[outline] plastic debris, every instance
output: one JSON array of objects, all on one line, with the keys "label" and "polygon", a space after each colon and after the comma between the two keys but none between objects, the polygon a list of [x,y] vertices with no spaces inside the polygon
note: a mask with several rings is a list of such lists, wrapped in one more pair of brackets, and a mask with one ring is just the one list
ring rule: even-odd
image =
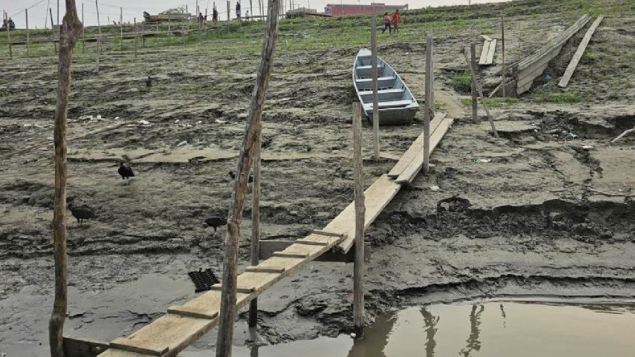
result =
[{"label": "plastic debris", "polygon": [[177,119],[176,118],[175,123],[179,123],[179,121],[181,120]]},{"label": "plastic debris", "polygon": [[434,185],[435,186],[431,186],[430,189],[431,191],[436,192],[436,191],[440,191],[442,189],[438,186]]},{"label": "plastic debris", "polygon": [[475,160],[476,163],[489,163],[493,160],[486,158],[480,158]]},{"label": "plastic debris", "polygon": [[215,123],[223,124],[227,122],[226,121],[218,120],[220,119],[215,119]]},{"label": "plastic debris", "polygon": [[101,115],[97,115],[96,118],[97,120],[101,120],[102,119]]},{"label": "plastic debris", "polygon": [[35,94],[34,92],[34,98],[36,99],[41,97],[41,94],[36,92]]},{"label": "plastic debris", "polygon": [[53,136],[49,136],[48,138],[47,136],[47,140],[52,141],[54,140],[54,137]]},{"label": "plastic debris", "polygon": [[177,147],[180,147],[188,144],[189,143],[185,140],[182,141],[177,144]]},{"label": "plastic debris", "polygon": [[586,145],[582,146],[582,149],[585,150],[589,150],[593,149],[593,146],[589,145]]},{"label": "plastic debris", "polygon": [[203,122],[201,121],[197,121],[197,124],[201,124]]},{"label": "plastic debris", "polygon": [[150,125],[150,123],[148,121],[144,120],[139,120],[138,123],[142,125]]}]

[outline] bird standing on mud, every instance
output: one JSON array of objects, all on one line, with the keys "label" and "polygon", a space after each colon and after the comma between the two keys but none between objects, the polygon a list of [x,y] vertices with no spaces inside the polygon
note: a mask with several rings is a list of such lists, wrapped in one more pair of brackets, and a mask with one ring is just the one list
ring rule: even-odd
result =
[{"label": "bird standing on mud", "polygon": [[72,202],[67,205],[73,216],[77,221],[80,226],[84,220],[88,220],[96,218],[95,213],[93,209],[87,206],[83,205],[77,206]]},{"label": "bird standing on mud", "polygon": [[214,216],[209,218],[205,221],[207,225],[207,226],[215,228],[214,229],[214,234],[211,236],[214,237],[217,233],[217,228],[226,224],[227,224],[227,219],[223,217],[218,216]]},{"label": "bird standing on mud", "polygon": [[122,161],[120,164],[118,171],[119,175],[123,178],[121,179],[124,180],[124,184],[128,184],[129,182],[129,178],[135,176],[133,170]]}]

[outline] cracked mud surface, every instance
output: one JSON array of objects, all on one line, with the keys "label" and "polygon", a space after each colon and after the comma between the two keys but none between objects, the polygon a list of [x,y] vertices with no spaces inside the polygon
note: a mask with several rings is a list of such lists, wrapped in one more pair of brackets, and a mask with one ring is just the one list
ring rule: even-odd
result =
[{"label": "cracked mud surface", "polygon": [[[437,96],[441,109],[458,119],[433,155],[434,170],[428,178],[420,175],[397,195],[366,234],[372,245],[372,257],[367,266],[367,309],[369,318],[403,305],[464,300],[476,297],[567,296],[635,298],[635,136],[613,145],[607,143],[635,123],[635,111],[628,90],[617,97],[602,94],[598,105],[518,103],[516,107],[493,110],[502,138],[494,140],[483,117],[476,124],[464,117],[459,95],[448,86],[453,70],[463,65],[459,47],[474,35],[468,31],[449,34],[440,31],[436,40]],[[200,57],[191,49],[168,59],[164,53],[148,51],[138,63],[106,54],[100,75],[92,75],[93,59],[79,58],[75,66],[69,129],[69,151],[69,196],[96,209],[98,218],[81,227],[69,217],[70,277],[68,335],[105,340],[127,335],[165,312],[167,307],[195,296],[186,272],[208,266],[221,272],[223,228],[215,238],[203,222],[211,214],[226,211],[231,192],[228,177],[241,143],[246,110],[259,57],[258,53]],[[264,116],[262,226],[264,239],[297,239],[332,220],[353,198],[350,131],[350,104],[354,99],[349,70],[357,47],[336,47],[326,50],[286,51],[282,44],[278,49]],[[12,356],[19,350],[46,356],[46,324],[52,304],[53,273],[51,221],[53,201],[53,163],[51,146],[55,69],[49,57],[22,63],[3,61],[0,72],[11,83],[0,98],[0,156],[33,144],[37,149],[3,160],[0,172],[0,336],[0,349]],[[270,344],[349,332],[352,313],[352,264],[315,262],[264,293],[260,299],[259,343]],[[399,72],[418,98],[423,94],[423,44],[398,42],[381,45],[379,54]],[[399,157],[422,130],[420,112],[414,126],[381,129],[382,151]],[[609,39],[633,36],[625,19],[606,19],[598,34]],[[393,166],[394,160],[364,161],[366,187]],[[129,186],[123,186],[116,173],[117,163],[125,154],[138,175]],[[251,213],[246,210],[242,228],[241,263],[247,265]],[[243,345],[250,339],[243,312],[237,325],[236,344]],[[556,18],[546,18],[542,42],[562,25]],[[217,335],[212,331],[193,346],[198,349],[212,348]],[[158,78],[152,88],[144,87],[147,74]],[[510,30],[511,57],[519,34]],[[117,128],[88,136],[79,137],[109,125]],[[364,124],[364,138],[371,138],[371,126]],[[372,149],[369,139],[363,147],[368,156]],[[581,78],[592,70],[581,65]]]}]

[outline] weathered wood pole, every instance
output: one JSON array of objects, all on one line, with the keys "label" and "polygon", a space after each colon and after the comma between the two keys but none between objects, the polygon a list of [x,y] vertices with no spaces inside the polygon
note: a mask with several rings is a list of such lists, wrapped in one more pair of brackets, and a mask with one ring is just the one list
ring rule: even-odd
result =
[{"label": "weathered wood pole", "polygon": [[432,47],[433,37],[432,29],[429,28],[426,46],[426,56],[425,79],[425,94],[424,117],[424,134],[423,149],[424,153],[423,158],[423,171],[426,176],[429,172],[430,141],[430,128],[432,100],[432,93],[433,89],[432,82],[432,77],[433,65],[432,58],[433,54]]},{"label": "weathered wood pole", "polygon": [[167,36],[169,37],[171,33],[171,14],[168,14],[168,23]]},{"label": "weathered wood pole", "polygon": [[[472,78],[471,82],[472,110],[472,120],[475,124],[478,120],[478,96],[475,82]],[[475,51],[470,51],[471,57],[471,67],[476,67],[476,55]]]},{"label": "weathered wood pole", "polygon": [[261,62],[259,67],[246,121],[247,123],[245,134],[236,169],[238,176],[234,183],[234,190],[228,216],[228,227],[225,239],[225,258],[223,264],[223,277],[222,282],[221,305],[216,352],[216,357],[227,357],[231,355],[236,309],[237,275],[237,265],[240,234],[240,223],[242,215],[246,187],[248,183],[249,171],[252,166],[257,138],[261,129],[261,120],[272,63],[273,54],[277,37],[279,0],[269,0],[268,14],[261,55]]},{"label": "weathered wood pole", "polygon": [[376,17],[374,14],[371,18],[371,64],[372,68],[373,112],[373,152],[374,160],[378,161],[380,159],[379,136],[379,118],[378,95],[378,82],[377,55],[376,32]]},{"label": "weathered wood pole", "polygon": [[253,8],[253,0],[249,0],[250,6],[250,18],[249,20],[253,21],[253,15],[254,17]]},{"label": "weathered wood pole", "polygon": [[353,154],[354,176],[355,216],[355,246],[354,269],[354,290],[353,309],[354,331],[357,340],[363,338],[365,321],[364,302],[364,246],[365,206],[363,168],[362,143],[362,116],[361,104],[357,102],[353,104]]},{"label": "weathered wood pole", "polygon": [[120,8],[120,46],[120,51],[123,51],[123,10],[121,6]]},{"label": "weathered wood pole", "polygon": [[26,54],[28,58],[29,56],[29,44],[30,40],[29,31],[28,9],[25,9],[26,30]]},{"label": "weathered wood pole", "polygon": [[430,90],[431,88],[430,97],[430,113],[431,119],[434,118],[436,109],[435,106],[435,98],[434,85],[435,81],[434,70],[434,52],[433,31],[432,27],[429,31],[429,35],[432,39],[430,46],[430,57],[431,67],[430,76],[431,82],[430,80],[431,85]]},{"label": "weathered wood pole", "polygon": [[[85,36],[85,28],[83,25],[82,30],[82,53],[85,53],[85,43],[86,45]],[[84,24],[84,4],[82,1],[81,7],[82,5],[81,20],[82,24]]]},{"label": "weathered wood pole", "polygon": [[52,26],[52,35],[53,39],[54,49],[55,54],[57,54],[58,53],[57,48],[56,38],[55,31],[55,26],[53,20],[52,10],[53,9],[49,8],[50,17]]},{"label": "weathered wood pole", "polygon": [[4,15],[4,23],[6,24],[7,28],[6,27],[7,37],[7,44],[10,57],[11,60],[12,58],[12,48],[10,34],[10,27],[8,21],[8,14],[5,10]]},{"label": "weathered wood pole", "polygon": [[[483,107],[486,112],[489,121],[491,125],[493,135],[497,138],[499,138],[494,122],[485,100],[482,89],[478,80],[476,76],[476,65],[469,60],[467,52],[463,49],[465,59],[468,64],[470,68],[471,76],[473,82],[476,88],[481,101]],[[475,58],[476,48],[475,44],[471,44],[471,48],[472,58]]]},{"label": "weathered wood pole", "polygon": [[502,90],[502,94],[505,99],[506,96],[506,62],[505,58],[506,54],[505,47],[505,20],[504,15],[501,19],[502,41]]},{"label": "weathered wood pole", "polygon": [[98,0],[95,0],[96,9],[98,26],[98,34],[96,62],[96,71],[98,74],[100,67],[100,54],[102,50],[102,36],[100,22],[100,16],[99,11]]},{"label": "weathered wood pole", "polygon": [[134,40],[135,38],[134,47],[134,53],[135,61],[137,58],[138,40],[138,33],[136,21],[136,17],[135,16],[133,20],[134,32]]},{"label": "weathered wood pole", "polygon": [[[255,266],[259,264],[260,246],[260,204],[261,182],[261,153],[262,131],[262,124],[261,124],[254,146],[255,149],[254,154],[253,173],[254,177],[253,181],[252,200],[252,227],[251,250],[251,265]],[[257,297],[250,302],[249,315],[249,319],[248,323],[250,327],[257,327],[258,309]]]},{"label": "weathered wood pole", "polygon": [[231,11],[231,6],[230,1],[227,1],[227,20],[229,24]]},{"label": "weathered wood pole", "polygon": [[81,33],[82,24],[79,20],[74,0],[66,0],[66,11],[61,28],[58,73],[57,104],[55,114],[54,144],[55,148],[55,193],[53,227],[54,250],[55,290],[54,306],[49,323],[49,340],[52,357],[64,357],[63,340],[63,332],[67,308],[67,241],[66,220],[67,156],[66,131],[66,124],[71,81],[71,67],[74,47]]}]

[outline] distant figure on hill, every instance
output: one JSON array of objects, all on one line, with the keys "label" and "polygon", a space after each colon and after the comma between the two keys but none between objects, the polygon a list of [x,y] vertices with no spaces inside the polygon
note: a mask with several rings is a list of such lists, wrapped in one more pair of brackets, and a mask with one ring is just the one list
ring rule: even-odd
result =
[{"label": "distant figure on hill", "polygon": [[200,24],[204,24],[205,20],[205,18],[202,13],[203,12],[199,12],[198,17],[198,23]]},{"label": "distant figure on hill", "polygon": [[388,29],[390,34],[391,32],[392,34],[391,22],[391,18],[387,11],[384,15],[383,19],[384,23],[384,28],[382,32],[382,34],[385,33],[386,29]]},{"label": "distant figure on hill", "polygon": [[249,10],[246,10],[246,12],[245,16],[246,20],[249,20],[250,16],[250,14]]},{"label": "distant figure on hill", "polygon": [[213,9],[213,22],[215,26],[218,22],[218,12],[215,6]]},{"label": "distant figure on hill", "polygon": [[398,24],[400,21],[400,17],[398,9],[397,8],[392,16],[392,20],[393,30],[396,34],[397,33],[399,32],[398,28]]},{"label": "distant figure on hill", "polygon": [[237,19],[241,20],[241,5],[239,0],[236,4],[236,15]]}]

